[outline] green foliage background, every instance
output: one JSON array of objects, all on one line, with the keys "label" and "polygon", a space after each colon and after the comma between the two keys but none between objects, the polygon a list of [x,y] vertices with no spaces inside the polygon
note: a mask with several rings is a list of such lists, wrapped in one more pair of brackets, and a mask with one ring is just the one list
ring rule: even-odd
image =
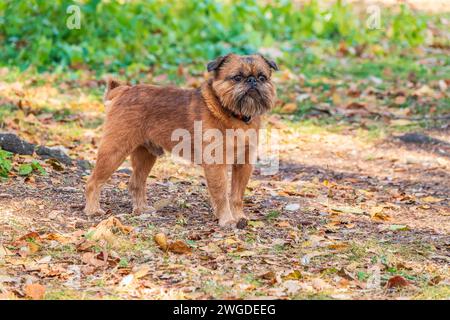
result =
[{"label": "green foliage background", "polygon": [[[32,66],[40,70],[71,67],[75,68],[86,67],[103,72],[115,72],[123,68],[138,71],[154,67],[163,72],[175,72],[179,64],[192,64],[200,70],[206,61],[227,52],[248,53],[258,51],[262,48],[276,48],[282,52],[281,62],[294,67],[297,63],[295,53],[300,52],[312,41],[321,41],[335,48],[341,41],[352,46],[379,43],[385,39],[389,47],[408,47],[420,45],[425,39],[426,22],[423,17],[402,6],[399,13],[382,17],[383,29],[371,30],[365,26],[367,12],[358,14],[340,0],[325,10],[321,9],[317,1],[302,4],[279,0],[272,1],[238,0],[221,1],[215,0],[192,1],[162,0],[110,1],[90,0],[76,2],[65,0],[48,1],[44,0],[9,0],[0,2],[0,60],[2,65],[17,66],[22,70]],[[66,21],[69,16],[65,9],[73,4],[79,5],[81,10],[81,30],[66,28]],[[314,53],[308,57],[310,63],[314,63]],[[377,54],[383,55],[386,51],[380,50]]]}]

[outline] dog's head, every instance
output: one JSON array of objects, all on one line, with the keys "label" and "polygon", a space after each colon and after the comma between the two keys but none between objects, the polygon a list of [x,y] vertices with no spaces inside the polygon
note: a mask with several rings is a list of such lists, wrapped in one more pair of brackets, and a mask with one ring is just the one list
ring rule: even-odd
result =
[{"label": "dog's head", "polygon": [[260,55],[254,55],[242,56],[234,54],[227,54],[229,55],[219,57],[207,65],[208,72],[214,72],[214,76],[212,80],[212,86],[223,107],[236,114],[247,116],[253,116],[260,115],[270,110],[274,104],[276,95],[275,88],[271,80],[272,70],[278,70],[276,63]]}]

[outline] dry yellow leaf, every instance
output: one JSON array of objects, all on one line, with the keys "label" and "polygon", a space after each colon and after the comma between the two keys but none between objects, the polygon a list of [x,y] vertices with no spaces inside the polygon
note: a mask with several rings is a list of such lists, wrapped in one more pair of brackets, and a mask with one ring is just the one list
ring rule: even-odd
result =
[{"label": "dry yellow leaf", "polygon": [[435,203],[443,201],[443,199],[437,198],[432,196],[429,196],[425,197],[421,199],[423,202],[430,203]]},{"label": "dry yellow leaf", "polygon": [[388,221],[392,218],[388,214],[384,212],[385,208],[384,206],[375,206],[370,209],[370,215],[372,219],[380,221]]},{"label": "dry yellow leaf", "polygon": [[122,181],[118,184],[118,188],[122,190],[126,190],[127,188],[127,184],[123,181]]},{"label": "dry yellow leaf", "polygon": [[119,240],[115,233],[119,232],[127,234],[134,229],[130,226],[126,226],[122,224],[120,220],[114,217],[111,217],[107,219],[100,222],[96,227],[91,229],[92,235],[92,240],[103,240],[107,241],[110,245],[115,246],[119,246]]},{"label": "dry yellow leaf", "polygon": [[228,238],[224,240],[224,244],[228,245],[232,245],[237,243],[239,242],[232,238]]},{"label": "dry yellow leaf", "polygon": [[187,244],[180,240],[174,242],[169,244],[169,248],[168,246],[169,251],[173,252],[177,254],[186,254],[191,253],[192,250],[191,249]]},{"label": "dry yellow leaf", "polygon": [[294,113],[297,109],[297,105],[294,103],[287,103],[281,108],[280,112],[282,113],[289,114]]},{"label": "dry yellow leaf", "polygon": [[282,221],[276,224],[278,225],[276,226],[284,228],[291,227],[290,223],[287,221]]},{"label": "dry yellow leaf", "polygon": [[335,244],[331,244],[327,247],[330,249],[335,250],[344,250],[348,248],[350,246],[346,243],[333,243]]},{"label": "dry yellow leaf", "polygon": [[166,235],[163,233],[159,233],[154,236],[154,240],[157,244],[163,251],[167,251],[168,248],[168,244]]},{"label": "dry yellow leaf", "polygon": [[97,254],[92,252],[85,252],[81,257],[81,261],[85,263],[86,264],[91,265],[97,267],[101,267],[106,266],[107,263],[103,260],[101,260],[97,258]]},{"label": "dry yellow leaf", "polygon": [[45,294],[45,288],[43,285],[37,284],[29,284],[24,287],[25,294],[26,296],[34,300],[42,300]]},{"label": "dry yellow leaf", "polygon": [[29,252],[32,254],[37,252],[40,248],[41,247],[37,244],[33,242],[27,242],[27,245],[29,249]]},{"label": "dry yellow leaf", "polygon": [[70,240],[69,239],[59,234],[53,233],[51,233],[44,236],[43,237],[44,239],[49,240],[53,240],[57,241],[61,243],[66,243]]},{"label": "dry yellow leaf", "polygon": [[294,270],[288,274],[287,275],[282,277],[284,281],[285,280],[298,280],[302,278],[302,275],[300,270]]},{"label": "dry yellow leaf", "polygon": [[135,271],[134,272],[134,277],[137,279],[141,278],[145,276],[149,273],[150,269],[151,268],[147,265],[142,265],[138,267],[137,267]]}]

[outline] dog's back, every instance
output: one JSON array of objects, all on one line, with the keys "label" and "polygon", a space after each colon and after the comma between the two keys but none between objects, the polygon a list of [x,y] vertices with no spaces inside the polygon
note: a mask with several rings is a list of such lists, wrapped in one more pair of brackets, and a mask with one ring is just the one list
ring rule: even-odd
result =
[{"label": "dog's back", "polygon": [[108,107],[113,99],[118,96],[130,87],[127,85],[123,85],[119,82],[113,79],[109,79],[108,78],[106,87],[103,98],[103,101],[106,107]]}]

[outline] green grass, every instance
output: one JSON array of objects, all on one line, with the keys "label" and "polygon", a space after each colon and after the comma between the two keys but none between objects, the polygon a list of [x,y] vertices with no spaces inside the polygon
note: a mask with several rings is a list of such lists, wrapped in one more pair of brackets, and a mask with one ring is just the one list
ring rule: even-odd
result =
[{"label": "green grass", "polygon": [[[374,51],[378,58],[386,54],[385,48],[378,45],[384,39],[389,40],[388,50],[416,47],[425,41],[427,16],[402,5],[399,11],[383,16],[384,30],[372,30],[365,27],[365,17],[358,14],[352,6],[339,1],[324,7],[314,0],[300,6],[294,2],[278,0],[267,2],[253,0],[239,1],[195,1],[157,0],[124,2],[114,1],[87,1],[78,5],[82,14],[79,29],[69,29],[66,24],[69,14],[62,13],[74,2],[67,0],[47,2],[35,0],[30,4],[14,1],[3,2],[0,6],[0,18],[4,22],[0,28],[1,42],[0,61],[7,66],[16,65],[22,70],[33,66],[40,71],[52,69],[60,72],[67,67],[81,70],[86,67],[101,72],[123,72],[130,74],[153,71],[157,73],[168,72],[171,78],[175,80],[179,65],[194,64],[194,72],[202,72],[206,61],[231,50],[238,53],[246,53],[258,51],[262,48],[278,47],[282,52],[281,60],[290,67],[299,67],[295,53],[303,52],[304,60],[310,65],[321,64],[329,53],[335,51],[341,43],[351,46],[361,45],[378,46]],[[324,46],[315,47],[310,45],[317,42],[324,42]],[[336,67],[339,61],[334,61]]]}]

